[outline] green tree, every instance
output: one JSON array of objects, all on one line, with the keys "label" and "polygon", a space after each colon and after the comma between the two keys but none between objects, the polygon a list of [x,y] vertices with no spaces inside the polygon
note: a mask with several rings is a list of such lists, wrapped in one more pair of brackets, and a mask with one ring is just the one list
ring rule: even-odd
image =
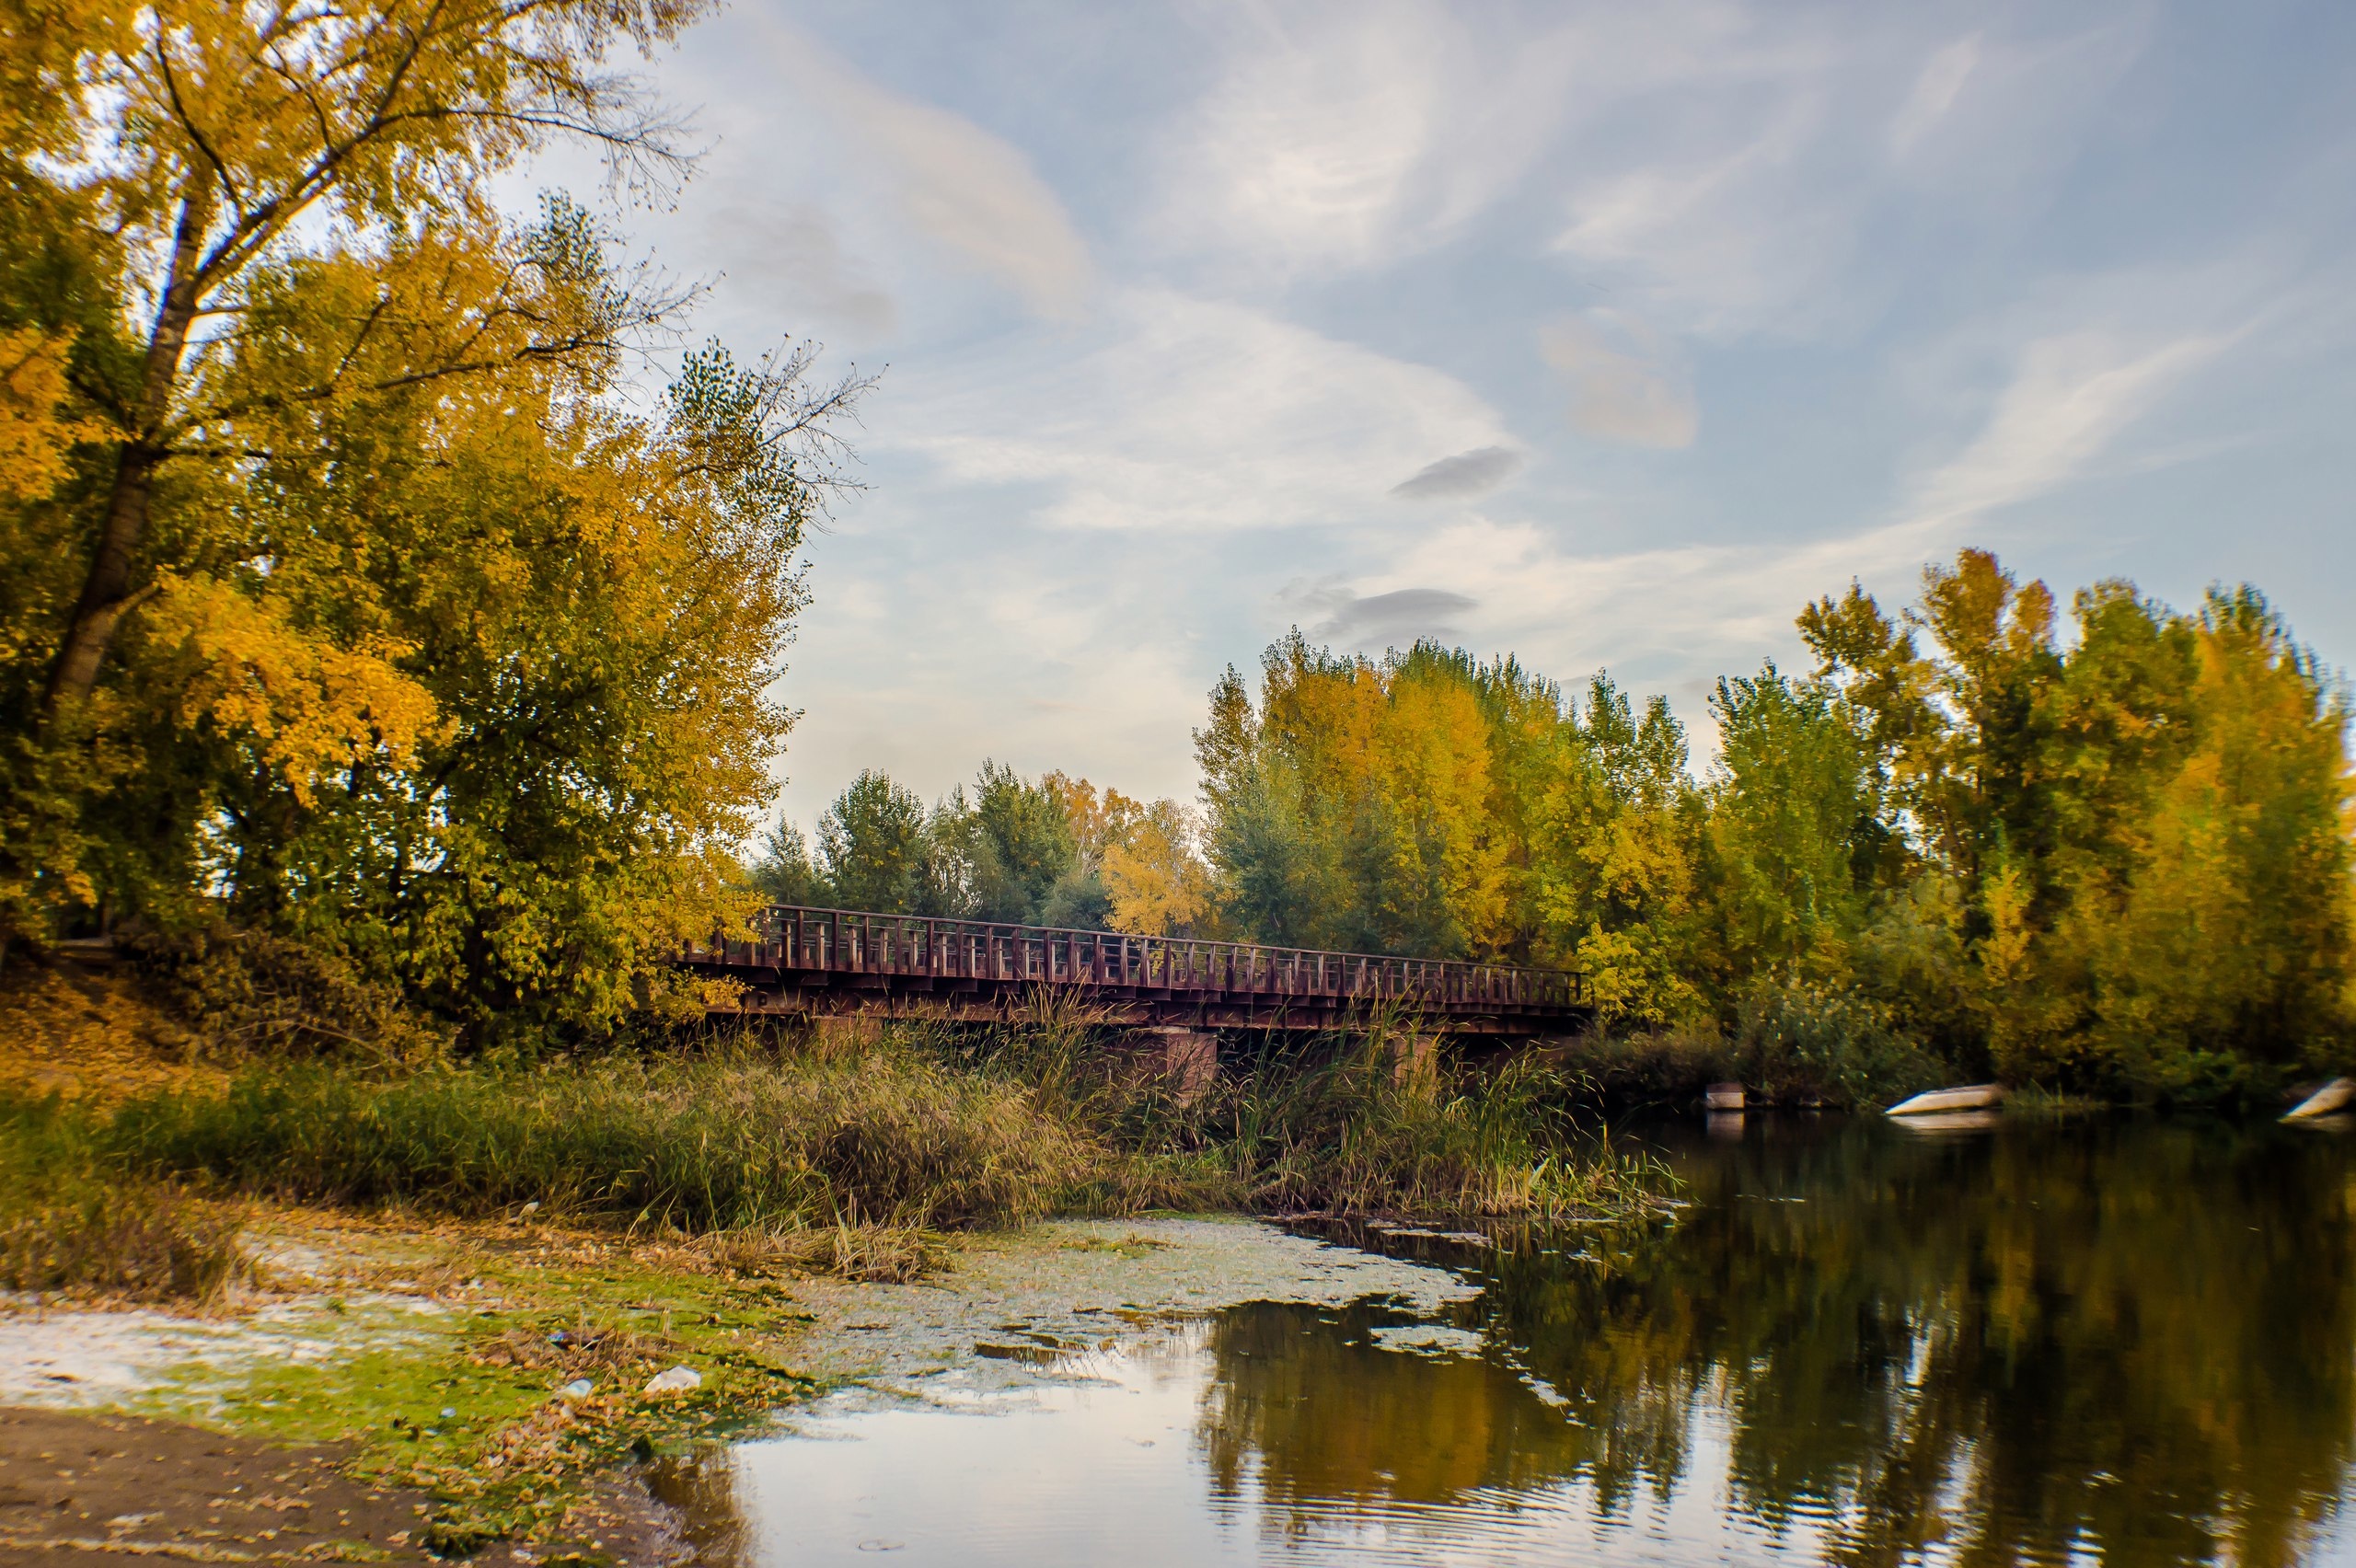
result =
[{"label": "green tree", "polygon": [[1882,833],[1864,742],[1828,687],[1787,679],[1769,662],[1758,676],[1719,681],[1710,708],[1720,727],[1720,753],[1711,770],[1703,873],[1719,951],[1703,957],[1727,984],[1762,973],[1846,979],[1849,950],[1865,919],[1870,878]]},{"label": "green tree", "polygon": [[1650,698],[1640,719],[1628,697],[1600,674],[1591,683],[1583,722],[1574,715],[1561,736],[1553,775],[1538,807],[1533,837],[1532,885],[1547,957],[1582,968],[1600,1009],[1611,1020],[1661,1024],[1690,1015],[1701,1003],[1694,977],[1694,860],[1703,806],[1686,770],[1688,752],[1682,727],[1661,698]]},{"label": "green tree", "polygon": [[968,801],[952,827],[963,850],[967,877],[965,911],[975,919],[1017,923],[1040,921],[1046,916],[1051,896],[1070,877],[1061,914],[1071,916],[1083,912],[1073,907],[1080,895],[1079,843],[1065,803],[1051,788],[1026,780],[1008,767],[985,761]]},{"label": "green tree", "polygon": [[773,904],[803,906],[827,906],[833,904],[833,893],[814,862],[807,839],[798,825],[781,817],[762,836],[759,855],[749,868],[749,881],[766,900]]},{"label": "green tree", "polygon": [[927,813],[920,797],[877,770],[863,770],[822,815],[817,831],[818,853],[827,884],[842,908],[886,913],[924,913],[927,863],[930,848]]}]

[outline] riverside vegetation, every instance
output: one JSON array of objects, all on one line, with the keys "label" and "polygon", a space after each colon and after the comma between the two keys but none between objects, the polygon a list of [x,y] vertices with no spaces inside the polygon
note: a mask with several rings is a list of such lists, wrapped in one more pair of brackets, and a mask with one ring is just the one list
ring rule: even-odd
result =
[{"label": "riverside vegetation", "polygon": [[507,1061],[368,1066],[345,1060],[253,1060],[202,1082],[158,1086],[115,1097],[0,1094],[0,1287],[43,1292],[93,1287],[133,1296],[211,1295],[243,1269],[225,1205],[240,1198],[325,1203],[467,1218],[505,1217],[522,1210],[629,1234],[715,1239],[730,1255],[881,1278],[920,1269],[930,1236],[945,1228],[1012,1225],[1050,1213],[1127,1214],[1149,1208],[1549,1216],[1619,1207],[1643,1190],[1642,1170],[1591,1142],[1566,1112],[1558,1072],[1534,1057],[1449,1085],[1396,1069],[1407,1027],[1396,1020],[1234,1065],[1209,1091],[1184,1095],[1106,1052],[1091,1020],[1049,1010],[987,1032],[902,1027],[845,1056],[746,1034],[558,1064]]}]

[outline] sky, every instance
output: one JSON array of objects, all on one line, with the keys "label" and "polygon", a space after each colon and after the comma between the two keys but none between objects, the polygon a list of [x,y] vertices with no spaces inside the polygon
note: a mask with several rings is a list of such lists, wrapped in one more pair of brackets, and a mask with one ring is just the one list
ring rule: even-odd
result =
[{"label": "sky", "polygon": [[[2356,6],[2316,4],[1817,5],[1801,0],[1477,5],[736,0],[647,68],[702,149],[692,179],[664,197],[601,196],[620,248],[709,286],[694,326],[748,361],[791,339],[824,344],[823,368],[882,374],[852,434],[861,482],[807,548],[812,598],[780,691],[803,714],[779,767],[783,813],[807,825],[860,767],[882,767],[932,798],[991,760],[1189,801],[1207,688],[1287,632],[1370,655],[1428,635],[1582,686],[1595,671],[1669,698],[1708,749],[1707,696],[1717,676],[1807,665],[1792,617],[1855,577],[1890,606],[1912,598],[1923,565],[1977,545],[2061,591],[2121,575],[2179,606],[2214,582],[2257,582],[2330,666],[2355,660]],[[593,197],[595,168],[562,152],[530,173]]]}]

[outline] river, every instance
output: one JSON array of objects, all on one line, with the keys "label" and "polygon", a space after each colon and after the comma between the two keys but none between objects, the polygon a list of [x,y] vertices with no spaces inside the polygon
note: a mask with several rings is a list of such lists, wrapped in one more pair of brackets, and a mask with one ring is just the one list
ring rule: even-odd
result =
[{"label": "river", "polygon": [[1201,1317],[1150,1320],[1087,1345],[1043,1335],[980,1352],[1036,1363],[1034,1387],[912,1400],[851,1394],[823,1403],[784,1436],[745,1444],[673,1478],[708,1560],[754,1568],[860,1562],[1143,1567],[1202,1563],[2355,1563],[2356,1138],[2324,1131],[2153,1120],[2020,1123],[1934,1134],[1828,1115],[1661,1130],[1650,1141],[1681,1182],[1671,1220],[1473,1241],[1392,1231],[1342,1239],[1446,1269],[1479,1291],[1449,1301],[1243,1302]]}]

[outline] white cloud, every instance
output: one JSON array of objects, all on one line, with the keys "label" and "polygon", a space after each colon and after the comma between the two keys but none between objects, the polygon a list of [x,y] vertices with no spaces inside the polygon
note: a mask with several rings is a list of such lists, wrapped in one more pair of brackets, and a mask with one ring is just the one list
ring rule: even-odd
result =
[{"label": "white cloud", "polygon": [[1446,49],[1446,34],[1418,7],[1369,6],[1355,25],[1322,31],[1311,40],[1286,37],[1275,29],[1249,40],[1197,115],[1195,132],[1181,142],[1182,224],[1210,216],[1218,234],[1262,250],[1283,267],[1364,261],[1379,249],[1444,110],[1434,51]]},{"label": "white cloud", "polygon": [[1109,308],[1111,332],[1091,351],[1071,357],[1057,343],[1023,363],[999,351],[952,379],[900,387],[905,445],[933,457],[952,478],[979,484],[1045,483],[1038,519],[1066,528],[1225,531],[1348,521],[1389,489],[1401,465],[1507,442],[1503,419],[1465,385],[1442,372],[1337,340],[1246,306],[1142,289],[1121,295]]},{"label": "white cloud", "polygon": [[1618,312],[1597,311],[1548,324],[1540,334],[1541,352],[1547,363],[1562,374],[1571,391],[1569,420],[1576,429],[1603,439],[1638,445],[1672,448],[1691,445],[1698,430],[1698,410],[1687,378],[1657,333]]},{"label": "white cloud", "polygon": [[1571,195],[1569,221],[1554,238],[1553,249],[1608,288],[1645,303],[1648,314],[1697,335],[1725,339],[1761,331],[1795,336],[1818,322],[1831,306],[1829,282],[1846,262],[1854,244],[1855,192],[1826,179],[1807,156],[1825,130],[1825,111],[1815,92],[1783,88],[1771,108],[1753,122],[1725,127],[1691,154],[1667,156],[1588,179]]},{"label": "white cloud", "polygon": [[1225,56],[1215,83],[1171,135],[1158,204],[1146,225],[1158,247],[1288,278],[1391,264],[1446,241],[1514,190],[1569,119],[1651,75],[1656,61],[1677,58],[1673,26],[1577,19],[1535,36],[1504,37],[1438,0],[1372,0],[1359,4],[1293,7],[1276,14],[1216,12],[1224,22],[1256,17],[1221,40]]},{"label": "white cloud", "polygon": [[1014,292],[1039,316],[1069,319],[1083,314],[1093,282],[1093,267],[1087,247],[1062,204],[1018,148],[958,114],[899,95],[869,79],[802,34],[773,28],[776,58],[797,86],[831,112],[851,147],[882,173],[904,221]]},{"label": "white cloud", "polygon": [[2140,31],[2113,18],[2070,18],[2076,30],[2056,34],[2030,27],[1940,38],[1913,13],[1885,9],[1842,13],[1796,7],[1738,11],[1744,20],[1689,45],[1672,75],[1655,65],[1646,77],[1665,89],[1625,100],[1623,114],[1586,127],[1556,157],[1569,170],[1553,248],[1584,282],[1676,332],[1722,342],[1755,337],[1804,340],[1868,322],[1890,303],[1898,279],[1861,269],[1898,204],[1933,203],[1906,218],[1911,225],[2015,225],[2069,175],[2084,132],[2098,121],[2104,92],[2137,58]]},{"label": "white cloud", "polygon": [[1946,117],[1978,66],[1981,56],[1981,38],[1976,34],[1958,40],[1936,52],[1925,65],[1890,127],[1891,150],[1902,157],[1933,127]]},{"label": "white cloud", "polygon": [[2124,429],[2152,408],[2189,375],[2212,361],[2232,340],[2222,334],[2188,334],[2153,347],[2133,345],[2107,331],[2078,331],[2037,339],[2022,350],[2013,378],[1997,399],[1983,430],[1959,455],[1926,475],[1915,485],[1904,511],[1912,518],[1931,520],[1969,519],[2046,493],[2081,476]]}]

